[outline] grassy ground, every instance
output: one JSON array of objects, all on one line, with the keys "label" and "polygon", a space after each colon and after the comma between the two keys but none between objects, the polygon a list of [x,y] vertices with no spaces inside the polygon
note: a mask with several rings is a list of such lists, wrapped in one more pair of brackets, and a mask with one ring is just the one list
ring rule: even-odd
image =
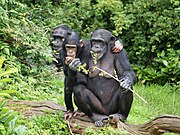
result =
[{"label": "grassy ground", "polygon": [[155,117],[160,115],[167,114],[180,115],[180,90],[173,90],[173,87],[169,86],[171,85],[160,86],[156,84],[152,84],[147,86],[140,84],[136,84],[134,87],[134,91],[138,93],[141,96],[148,102],[147,104],[145,103],[139,98],[135,95],[134,96],[134,101],[132,105],[131,111],[129,115],[128,120],[131,124],[132,123],[136,124],[145,122]]},{"label": "grassy ground", "polygon": [[[156,84],[144,85],[137,83],[134,87],[134,91],[140,95],[144,99],[148,102],[147,104],[140,99],[140,98],[135,95],[134,94],[134,99],[130,113],[128,118],[127,121],[132,124],[140,124],[148,121],[151,119],[160,115],[167,114],[180,115],[180,99],[179,94],[180,96],[180,90],[174,90],[174,88],[169,85],[168,84],[164,86],[160,86]],[[64,105],[63,92],[63,85],[64,77],[62,73],[57,73],[53,74],[49,74],[49,75],[45,80],[38,82],[40,85],[36,86],[36,89],[32,90],[33,86],[29,87],[32,89],[24,91],[25,87],[19,92],[19,96],[23,99],[28,100],[51,100],[58,103],[62,105]],[[64,120],[63,119],[63,115],[64,114],[61,113],[57,114],[48,114],[43,116],[39,116],[28,119],[24,118],[21,116],[19,117],[18,122],[19,124],[24,125],[28,128],[27,133],[29,135],[40,135],[38,134],[48,135],[55,134],[53,135],[63,134],[68,135],[69,133],[67,129],[67,127]]]}]

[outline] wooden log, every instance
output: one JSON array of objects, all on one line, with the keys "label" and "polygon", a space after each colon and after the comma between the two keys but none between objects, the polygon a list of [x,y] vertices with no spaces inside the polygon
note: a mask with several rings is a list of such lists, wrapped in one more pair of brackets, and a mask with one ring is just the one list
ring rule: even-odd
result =
[{"label": "wooden log", "polygon": [[65,112],[65,110],[66,110],[64,106],[59,105],[51,101],[29,101],[21,100],[23,101],[12,100],[8,100],[8,106],[13,109],[13,110],[18,111],[22,113],[27,117],[30,117],[34,115],[41,115],[48,112],[50,113],[54,113],[58,111],[62,111]]},{"label": "wooden log", "polygon": [[[126,123],[128,122],[123,123],[117,119],[110,119],[106,122],[105,127],[110,126],[117,130],[119,129],[125,131],[127,131],[129,135],[160,135],[166,132],[171,132],[175,133],[180,134],[180,116],[170,115],[163,115],[155,118],[146,123],[138,125],[132,124]],[[17,111],[23,112],[22,113],[26,116],[41,115],[47,112],[56,113],[54,112],[61,111],[65,112],[65,107],[62,106],[55,103],[51,101],[20,101],[8,100],[8,106]],[[91,126],[93,130],[100,130],[100,128],[94,126],[94,124],[89,117],[85,116],[81,117],[77,116],[78,117],[73,118],[68,121],[67,122],[71,132],[74,133],[81,134],[85,134],[87,128]]]},{"label": "wooden log", "polygon": [[[146,123],[138,125],[130,124],[125,122],[125,123],[122,122],[117,119],[111,119],[107,122],[105,126],[111,126],[115,128],[116,129],[120,129],[123,131],[127,131],[129,135],[160,135],[166,132],[172,132],[180,134],[180,116],[170,115],[164,115],[157,117],[150,121]],[[86,120],[88,119],[87,117],[83,118],[77,117],[78,118],[74,118],[69,121],[71,128],[72,132],[74,133],[83,134],[85,133],[85,129],[90,126],[95,130],[99,129],[93,125],[95,124],[93,124],[91,120]]]}]

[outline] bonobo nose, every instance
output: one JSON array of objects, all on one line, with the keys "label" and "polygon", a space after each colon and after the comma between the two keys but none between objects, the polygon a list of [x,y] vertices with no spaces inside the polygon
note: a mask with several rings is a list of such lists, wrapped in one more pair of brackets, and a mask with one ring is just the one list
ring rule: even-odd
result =
[{"label": "bonobo nose", "polygon": [[97,45],[93,47],[98,48],[100,47]]}]

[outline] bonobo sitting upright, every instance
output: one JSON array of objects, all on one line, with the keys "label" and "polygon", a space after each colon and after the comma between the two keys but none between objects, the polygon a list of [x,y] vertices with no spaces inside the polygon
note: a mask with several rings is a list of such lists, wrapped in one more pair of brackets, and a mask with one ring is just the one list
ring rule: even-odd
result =
[{"label": "bonobo sitting upright", "polygon": [[50,45],[52,48],[53,52],[53,56],[56,60],[57,61],[53,61],[53,64],[58,68],[62,67],[62,61],[60,57],[60,52],[62,48],[62,43],[64,40],[68,35],[69,32],[70,34],[71,30],[67,25],[63,24],[62,24],[60,25],[55,27],[52,32],[50,39]]},{"label": "bonobo sitting upright", "polygon": [[[117,54],[112,53],[112,48],[116,40],[114,36],[109,31],[102,29],[97,30],[92,33],[90,41],[91,43],[91,51],[88,53],[84,53],[84,58],[89,69],[88,75],[86,75],[81,72],[77,72],[77,84],[74,88],[74,95],[75,103],[79,109],[83,111],[87,115],[94,121],[96,126],[103,126],[105,120],[112,118],[119,118],[119,120],[124,121],[127,117],[129,113],[133,99],[133,95],[132,91],[128,90],[134,84],[136,79],[135,75],[130,66],[129,59],[128,61],[127,55],[124,49],[119,53]],[[121,82],[121,87],[119,82],[111,77],[116,75]],[[106,72],[102,72],[96,68],[104,70]]]},{"label": "bonobo sitting upright", "polygon": [[[61,55],[61,57],[60,55],[62,61],[64,74],[65,75],[64,86],[64,97],[65,103],[67,110],[64,117],[66,118],[64,119],[69,119],[73,116],[74,112],[74,108],[73,106],[72,99],[73,87],[75,86],[76,82],[76,78],[77,78],[76,74],[77,72],[73,70],[70,69],[68,65],[74,59],[81,56],[80,55],[82,50],[86,50],[86,47],[89,47],[87,46],[82,46],[79,41],[80,40],[78,34],[76,32],[72,31],[68,34],[68,35],[63,42],[62,46]],[[80,116],[83,113],[79,110],[75,112],[77,113],[75,114],[79,113]]]}]

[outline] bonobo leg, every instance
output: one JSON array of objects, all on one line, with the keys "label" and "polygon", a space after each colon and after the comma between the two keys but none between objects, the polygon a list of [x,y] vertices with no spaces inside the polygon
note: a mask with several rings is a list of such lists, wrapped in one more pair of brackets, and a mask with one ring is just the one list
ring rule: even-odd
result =
[{"label": "bonobo leg", "polygon": [[110,119],[115,118],[119,118],[120,121],[124,122],[126,119],[128,115],[132,104],[133,98],[133,93],[131,91],[127,91],[123,92],[120,90],[118,90],[114,95],[111,102],[110,101],[109,107],[108,109],[110,114],[109,117]]},{"label": "bonobo leg", "polygon": [[101,114],[105,114],[105,110],[100,101],[93,93],[84,86],[83,85],[79,85],[75,87],[74,88],[74,97],[75,103],[78,108],[78,109],[82,110],[85,114],[92,118],[92,119],[95,123],[96,126],[103,126],[103,122],[108,119],[108,116],[104,115]]}]

